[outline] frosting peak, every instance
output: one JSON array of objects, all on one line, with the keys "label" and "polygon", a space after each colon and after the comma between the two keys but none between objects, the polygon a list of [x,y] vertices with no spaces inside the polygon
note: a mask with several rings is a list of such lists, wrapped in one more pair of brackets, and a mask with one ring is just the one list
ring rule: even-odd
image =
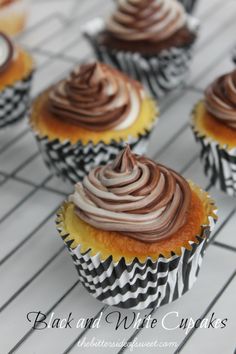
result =
[{"label": "frosting peak", "polygon": [[186,21],[186,15],[183,6],[175,0],[118,0],[118,8],[108,21],[107,26],[108,31],[114,35],[114,37],[128,41],[141,41],[146,40],[155,42],[167,39],[185,25]]},{"label": "frosting peak", "polygon": [[114,69],[105,64],[94,62],[95,63],[86,64],[79,66],[71,73],[69,77],[56,85],[49,93],[49,108],[58,118],[69,120],[73,123],[90,130],[97,131],[103,131],[111,129],[119,130],[124,129],[131,125],[137,119],[140,112],[141,104],[142,88],[140,84]]},{"label": "frosting peak", "polygon": [[218,78],[211,84],[208,87],[205,92],[205,101],[207,110],[215,117],[225,124],[231,128],[236,129],[236,70],[235,70]]},{"label": "frosting peak", "polygon": [[9,65],[10,64],[13,57],[13,45],[11,41],[8,36],[7,36],[1,32],[0,33],[0,73],[4,71]]},{"label": "frosting peak", "polygon": [[100,166],[90,171],[89,175],[85,177],[82,183],[77,183],[75,187],[75,193],[69,198],[76,205],[76,212],[80,218],[89,224],[99,229],[111,231],[117,231],[120,233],[145,242],[154,242],[172,235],[181,227],[185,224],[190,204],[191,194],[190,188],[186,180],[175,172],[147,158],[133,154],[128,146],[116,157],[114,161],[104,166]]},{"label": "frosting peak", "polygon": [[113,163],[113,170],[118,173],[125,173],[129,172],[133,170],[137,164],[137,161],[135,157],[132,153],[128,144],[125,149],[117,156]]}]

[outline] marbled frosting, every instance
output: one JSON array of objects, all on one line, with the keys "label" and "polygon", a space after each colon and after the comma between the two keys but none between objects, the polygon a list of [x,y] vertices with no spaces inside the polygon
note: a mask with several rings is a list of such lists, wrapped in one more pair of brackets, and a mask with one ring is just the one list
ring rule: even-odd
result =
[{"label": "marbled frosting", "polygon": [[231,128],[236,129],[236,70],[233,71],[218,78],[212,83],[207,87],[205,94],[205,102],[207,110],[215,117],[225,124]]},{"label": "marbled frosting", "polygon": [[191,200],[191,192],[188,182],[176,172],[145,157],[133,154],[128,146],[116,157],[114,161],[104,166],[100,166],[91,170],[88,176],[84,178],[83,183],[76,183],[75,192],[69,199],[76,205],[76,213],[83,220],[89,224],[99,229],[118,232],[144,242],[154,242],[172,235],[183,226],[186,222]]},{"label": "marbled frosting", "polygon": [[144,93],[142,87],[138,82],[131,79],[109,66],[95,61],[94,63],[81,65],[76,68],[67,79],[63,80],[51,89],[49,95],[49,110],[61,119],[64,119],[87,129],[94,131],[103,131],[112,129],[117,130],[125,129],[133,124],[140,112],[143,95]]}]

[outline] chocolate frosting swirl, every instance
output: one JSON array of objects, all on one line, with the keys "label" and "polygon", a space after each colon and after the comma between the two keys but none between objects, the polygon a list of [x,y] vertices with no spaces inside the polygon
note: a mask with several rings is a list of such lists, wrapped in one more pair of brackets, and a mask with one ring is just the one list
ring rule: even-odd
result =
[{"label": "chocolate frosting swirl", "polygon": [[183,6],[175,0],[119,0],[119,4],[118,8],[108,21],[107,25],[107,29],[114,37],[128,41],[148,41],[155,42],[167,39],[185,25],[186,21],[186,15]]},{"label": "chocolate frosting swirl", "polygon": [[14,0],[0,0],[0,8],[8,5],[12,3]]},{"label": "chocolate frosting swirl", "polygon": [[68,78],[57,84],[49,93],[49,109],[58,117],[69,121],[80,126],[93,131],[103,131],[111,129],[119,130],[124,129],[133,124],[138,117],[141,107],[141,101],[143,93],[142,87],[138,82],[131,79],[106,64],[96,62],[94,63],[81,65],[74,70]]},{"label": "chocolate frosting swirl", "polygon": [[85,177],[82,183],[77,183],[75,187],[75,192],[69,199],[76,205],[76,213],[82,220],[95,227],[102,230],[117,231],[120,233],[144,242],[154,242],[170,236],[186,223],[191,197],[191,193],[189,185],[186,180],[175,172],[145,157],[133,154],[128,146],[116,157],[113,162],[106,165],[97,167],[90,171],[89,175]]},{"label": "chocolate frosting swirl", "polygon": [[236,70],[235,70],[218,78],[211,84],[208,87],[205,92],[205,102],[207,110],[215,117],[225,124],[231,128],[236,129]]},{"label": "chocolate frosting swirl", "polygon": [[7,69],[7,68],[10,64],[13,57],[13,54],[14,50],[13,45],[9,37],[3,33],[1,31],[0,33],[0,73]]}]

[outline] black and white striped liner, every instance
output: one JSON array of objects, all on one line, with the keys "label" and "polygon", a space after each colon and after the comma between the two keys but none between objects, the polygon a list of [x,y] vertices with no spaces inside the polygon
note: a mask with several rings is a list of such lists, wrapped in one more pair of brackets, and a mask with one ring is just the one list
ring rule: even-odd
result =
[{"label": "black and white striped liner", "polygon": [[234,149],[228,150],[226,146],[224,147],[220,146],[219,143],[207,137],[198,131],[195,126],[194,122],[192,122],[192,129],[194,133],[195,139],[201,146],[200,158],[203,164],[204,168],[204,173],[210,180],[211,184],[215,186],[219,189],[231,196],[236,196],[236,146]]},{"label": "black and white striped liner", "polygon": [[232,55],[232,59],[234,63],[235,65],[236,63],[236,44],[234,48],[233,47]]},{"label": "black and white striped liner", "polygon": [[18,121],[26,116],[27,111],[29,107],[30,97],[30,92],[32,81],[33,72],[32,72],[23,79],[16,82],[13,85],[7,86],[4,90],[0,91],[0,129],[12,124]]},{"label": "black and white striped liner", "polygon": [[68,240],[68,236],[63,227],[63,221],[61,217],[63,215],[64,207],[63,205],[58,214],[57,223],[57,228],[72,257],[73,261],[78,272],[79,278],[84,287],[97,299],[109,305],[125,308],[140,310],[148,308],[156,308],[173,301],[179,298],[192,287],[198,275],[209,236],[214,226],[216,219],[209,216],[209,225],[202,226],[202,231],[201,235],[197,236],[198,243],[190,242],[191,250],[183,248],[181,256],[174,254],[168,259],[162,256],[155,262],[149,257],[146,262],[142,263],[136,258],[130,264],[126,264],[124,257],[118,262],[114,263],[111,256],[105,260],[101,260],[99,254],[91,256],[89,250],[82,254],[80,245],[73,249],[71,248],[72,240]]},{"label": "black and white striped liner", "polygon": [[144,154],[146,151],[150,133],[150,130],[146,130],[144,134],[140,134],[137,139],[130,137],[127,141],[122,140],[118,141],[113,140],[108,144],[101,142],[95,145],[92,141],[85,145],[83,145],[80,141],[75,144],[71,144],[69,141],[61,142],[58,139],[50,140],[46,137],[41,137],[39,134],[35,133],[35,135],[37,142],[45,163],[52,172],[64,180],[68,180],[74,184],[83,179],[84,176],[87,175],[92,168],[99,165],[103,165],[114,159],[117,155],[125,146],[128,143],[133,151],[138,154]]},{"label": "black and white striped liner", "polygon": [[178,0],[184,7],[188,13],[192,13],[194,10],[198,2],[198,0]]},{"label": "black and white striped liner", "polygon": [[[93,48],[98,59],[117,68],[142,83],[153,97],[159,98],[163,97],[166,93],[177,88],[183,84],[186,78],[192,56],[193,44],[180,48],[174,47],[164,50],[159,54],[155,56],[144,56],[138,53],[134,53],[108,49],[107,47],[99,45],[96,40],[96,35],[104,29],[104,20],[97,18],[90,22],[84,27],[83,31],[85,35],[89,40]],[[197,33],[199,25],[198,21],[195,18],[188,16],[188,25],[191,30]]]},{"label": "black and white striped liner", "polygon": [[200,144],[200,158],[203,164],[204,173],[209,179],[211,184],[216,187],[220,190],[226,193],[231,196],[236,196],[236,148],[229,149],[226,145],[224,146],[220,145],[218,142],[207,136],[198,130],[194,121],[198,104],[197,103],[193,110],[192,115],[191,127],[195,137],[196,142]]}]

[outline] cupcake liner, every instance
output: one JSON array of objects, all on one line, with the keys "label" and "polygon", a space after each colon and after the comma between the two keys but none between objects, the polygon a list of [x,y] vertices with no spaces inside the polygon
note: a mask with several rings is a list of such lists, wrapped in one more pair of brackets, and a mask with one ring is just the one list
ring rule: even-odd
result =
[{"label": "cupcake liner", "polygon": [[194,10],[198,2],[198,0],[177,0],[184,6],[185,10],[189,13],[192,13]]},{"label": "cupcake liner", "polygon": [[191,126],[195,137],[196,142],[200,144],[201,146],[200,158],[203,164],[204,168],[204,174],[210,179],[210,183],[226,193],[231,196],[236,196],[236,148],[228,150],[227,146],[222,146],[216,141],[215,141],[198,131],[193,122]]},{"label": "cupcake liner", "polygon": [[[165,95],[168,91],[175,89],[184,83],[192,56],[193,44],[181,48],[173,47],[162,51],[155,56],[144,56],[138,53],[134,53],[109,49],[104,46],[99,45],[96,40],[96,35],[104,29],[104,21],[100,17],[90,22],[85,26],[83,31],[85,35],[91,43],[96,55],[99,60],[111,65],[126,73],[135,79],[142,82],[144,85],[154,97],[160,98]],[[188,24],[189,28],[197,33],[198,27],[198,22],[195,18],[188,16]]]},{"label": "cupcake liner", "polygon": [[60,177],[64,180],[68,180],[74,184],[83,179],[85,175],[87,175],[92,168],[99,165],[103,165],[114,159],[121,150],[128,144],[135,153],[140,154],[144,154],[146,151],[150,133],[150,130],[146,130],[144,134],[140,134],[137,138],[129,137],[128,140],[123,140],[117,141],[113,140],[108,144],[101,141],[96,144],[90,142],[84,146],[79,140],[76,144],[71,144],[70,141],[66,141],[62,142],[58,139],[50,140],[46,137],[42,137],[35,131],[35,135],[38,145],[43,157],[44,161],[50,170],[59,177]]},{"label": "cupcake liner", "polygon": [[0,129],[14,123],[22,118],[26,115],[29,106],[30,98],[30,91],[32,82],[33,72],[32,70],[31,73],[21,80],[17,81],[13,84],[8,86],[0,92]]},{"label": "cupcake liner", "polygon": [[148,308],[156,308],[173,301],[179,298],[192,287],[198,275],[207,243],[216,220],[215,216],[208,216],[208,225],[202,225],[202,230],[200,235],[196,237],[197,242],[189,241],[189,249],[181,247],[181,256],[172,252],[171,256],[167,258],[162,255],[155,261],[149,257],[145,262],[140,262],[137,257],[131,263],[126,263],[124,256],[118,262],[114,262],[112,256],[104,260],[101,257],[99,253],[92,255],[90,249],[85,252],[81,252],[81,244],[74,248],[71,247],[73,240],[69,240],[69,235],[64,228],[64,214],[66,202],[58,212],[57,221],[57,229],[64,242],[68,249],[78,273],[80,281],[90,294],[99,300],[109,305],[125,308],[140,310]]},{"label": "cupcake liner", "polygon": [[235,65],[236,63],[236,45],[233,49],[232,54],[232,60]]}]

